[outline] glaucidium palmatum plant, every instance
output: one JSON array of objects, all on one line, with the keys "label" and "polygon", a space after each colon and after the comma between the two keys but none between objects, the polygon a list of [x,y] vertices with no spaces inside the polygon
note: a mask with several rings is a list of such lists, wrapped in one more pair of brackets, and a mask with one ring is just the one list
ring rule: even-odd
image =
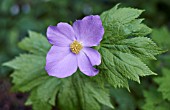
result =
[{"label": "glaucidium palmatum plant", "polygon": [[128,79],[140,83],[140,76],[155,75],[144,62],[156,59],[155,56],[163,52],[150,38],[146,37],[151,33],[151,29],[141,22],[144,20],[138,18],[144,10],[129,8],[118,8],[117,4],[116,6],[109,10],[102,13],[100,16],[96,15],[87,16],[80,20],[75,21],[72,26],[67,23],[58,23],[57,26],[49,26],[47,29],[47,36],[35,32],[29,31],[29,36],[22,40],[19,44],[20,48],[28,52],[17,57],[13,60],[3,64],[16,70],[12,73],[13,83],[14,83],[13,90],[24,92],[30,92],[30,95],[25,105],[32,105],[34,110],[51,110],[54,106],[62,110],[99,110],[106,106],[112,109],[114,108],[110,100],[110,93],[109,91],[110,87],[118,88],[123,87],[129,89]]}]

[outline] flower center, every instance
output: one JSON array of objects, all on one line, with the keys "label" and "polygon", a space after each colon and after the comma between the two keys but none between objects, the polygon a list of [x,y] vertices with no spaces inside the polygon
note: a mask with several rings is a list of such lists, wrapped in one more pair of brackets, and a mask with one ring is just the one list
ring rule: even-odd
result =
[{"label": "flower center", "polygon": [[78,54],[83,47],[81,43],[75,40],[76,41],[74,41],[70,44],[70,48],[73,53]]}]

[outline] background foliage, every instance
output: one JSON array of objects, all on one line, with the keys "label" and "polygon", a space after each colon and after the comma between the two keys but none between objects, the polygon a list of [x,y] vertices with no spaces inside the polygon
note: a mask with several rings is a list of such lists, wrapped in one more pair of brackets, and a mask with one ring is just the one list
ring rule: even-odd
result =
[{"label": "background foliage", "polygon": [[[61,21],[66,22],[74,21],[86,15],[93,14],[99,14],[104,11],[111,8],[116,4],[121,2],[123,6],[134,7],[147,10],[142,14],[142,18],[146,18],[145,23],[151,27],[154,28],[153,33],[150,37],[160,46],[166,50],[170,50],[170,34],[169,30],[170,22],[170,16],[168,12],[170,12],[170,0],[139,0],[134,2],[133,0],[123,1],[125,0],[87,0],[42,0],[36,1],[30,0],[1,0],[0,3],[0,63],[7,61],[23,51],[17,48],[17,43],[26,36],[28,36],[27,33],[28,30],[33,30],[45,34],[46,29],[48,25],[52,25],[56,24]],[[158,73],[158,76],[153,76],[145,78],[141,78],[141,85],[134,82],[129,82],[131,90],[130,94],[126,89],[111,89],[111,94],[112,102],[116,109],[117,110],[134,110],[138,109],[151,110],[168,110],[170,103],[170,84],[168,84],[170,73],[170,59],[169,51],[158,57],[158,61],[147,62],[154,72]],[[9,73],[12,71],[8,68],[4,67],[0,67],[0,77],[1,85],[0,98],[3,100],[0,100],[0,109],[9,108],[18,110],[19,109],[29,109],[31,108],[24,107],[23,103],[27,95],[23,94],[11,94],[10,92],[5,95],[5,97],[2,97],[4,93],[3,91],[9,90],[10,86],[7,80],[9,79]],[[30,57],[25,55],[24,55],[21,57]],[[103,109],[108,109],[110,108],[103,107]],[[53,99],[49,99],[51,103]],[[29,41],[24,40],[28,43]]]}]

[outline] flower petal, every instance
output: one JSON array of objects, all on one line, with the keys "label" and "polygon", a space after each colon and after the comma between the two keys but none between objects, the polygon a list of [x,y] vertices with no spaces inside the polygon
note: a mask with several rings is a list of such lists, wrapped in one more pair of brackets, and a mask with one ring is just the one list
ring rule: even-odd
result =
[{"label": "flower petal", "polygon": [[64,78],[70,76],[74,73],[76,72],[77,68],[78,68],[76,55],[72,53],[68,47],[64,47],[52,46],[50,50],[47,55],[46,60],[46,64],[45,68],[47,72],[50,76],[54,76],[60,78]]},{"label": "flower petal", "polygon": [[75,34],[73,29],[72,26],[67,23],[58,23],[57,26],[49,26],[47,29],[47,37],[49,42],[54,45],[59,46],[69,46],[71,42],[72,43],[75,39]]},{"label": "flower petal", "polygon": [[102,20],[101,22],[100,16],[96,15],[95,16],[91,15],[91,16],[84,17],[82,20],[78,20],[74,22],[73,27],[74,30],[76,35],[77,40],[83,43],[83,46],[89,47],[93,46],[97,46],[100,42],[102,39],[102,37],[104,33],[104,29],[102,25]]},{"label": "flower petal", "polygon": [[78,66],[81,72],[82,72],[86,75],[89,76],[93,76],[97,75],[99,71],[93,67],[90,61],[87,56],[87,54],[86,56],[84,52],[80,52],[77,56],[78,60]]},{"label": "flower petal", "polygon": [[93,66],[96,65],[100,65],[101,61],[101,57],[100,53],[96,50],[91,48],[86,47],[84,48],[83,49],[83,50],[88,57],[90,61]]}]

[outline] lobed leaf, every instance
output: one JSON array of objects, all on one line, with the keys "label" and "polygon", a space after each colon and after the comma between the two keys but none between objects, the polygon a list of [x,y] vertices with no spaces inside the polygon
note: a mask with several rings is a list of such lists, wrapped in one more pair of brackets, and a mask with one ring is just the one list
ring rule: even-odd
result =
[{"label": "lobed leaf", "polygon": [[29,38],[26,38],[22,40],[19,44],[19,46],[20,48],[36,55],[44,55],[44,56],[46,55],[48,50],[49,50],[50,46],[50,45],[45,37],[41,34],[31,31],[29,31]]},{"label": "lobed leaf", "polygon": [[[83,75],[82,74],[81,72],[75,73],[76,74],[72,77],[67,78],[63,79],[59,79],[54,77],[48,76],[44,69],[45,63],[45,58],[44,54],[39,51],[42,54],[37,54],[36,51],[36,47],[33,46],[31,49],[32,51],[29,52],[33,54],[22,54],[18,57],[17,57],[13,60],[3,64],[5,65],[3,66],[7,66],[12,68],[15,69],[14,73],[11,75],[13,79],[14,87],[13,85],[13,90],[18,91],[26,92],[31,91],[30,96],[25,104],[27,105],[31,105],[33,106],[33,110],[51,110],[53,106],[58,105],[58,107],[63,109],[64,110],[80,110],[78,109],[85,110],[90,110],[88,109],[98,110],[100,109],[102,104],[107,106],[111,108],[113,108],[112,104],[110,102],[109,93],[110,92],[103,89],[100,89],[100,87],[95,85],[92,80],[84,76],[79,77],[79,74]],[[42,41],[45,43],[47,42],[43,40],[44,38],[43,36],[38,39],[34,39],[37,38],[37,33],[35,33],[33,37],[27,38],[26,38],[29,44],[32,39],[33,39],[35,40],[31,43],[37,43]],[[44,49],[46,50],[43,51],[48,51],[42,46],[39,46],[39,50]],[[25,46],[25,50],[29,49],[31,48]],[[67,105],[66,107],[66,103],[67,101]],[[25,41],[24,39],[22,42]],[[85,82],[87,81],[88,83]]]},{"label": "lobed leaf", "polygon": [[131,54],[127,53],[123,53],[119,51],[110,51],[108,50],[110,49],[101,47],[100,50],[101,54],[103,57],[102,62],[103,60],[101,67],[101,71],[103,68],[105,69],[104,72],[102,70],[101,73],[98,77],[105,77],[108,83],[115,87],[124,87],[129,88],[127,79],[130,79],[135,81],[140,82],[139,77],[139,76],[154,75],[156,74],[152,72],[139,58],[134,56]]},{"label": "lobed leaf", "polygon": [[[118,4],[116,6],[109,10],[101,14],[101,17],[105,31],[104,37],[99,47],[98,47],[100,52],[102,56],[102,63],[99,68],[100,70],[100,74],[94,79],[99,80],[103,83],[108,83],[115,87],[125,87],[129,90],[128,79],[130,79],[136,81],[140,83],[140,76],[153,75],[155,75],[155,73],[151,71],[148,67],[144,62],[152,59],[156,60],[155,55],[161,54],[163,51],[150,39],[146,37],[143,37],[151,33],[151,29],[142,23],[143,19],[138,19],[138,18],[143,11],[144,10],[140,10],[131,8],[118,8]],[[101,78],[105,77],[105,79],[104,80]]]},{"label": "lobed leaf", "polygon": [[[30,90],[35,86],[40,85],[38,84],[43,83],[44,79],[46,79],[47,78],[44,70],[45,61],[45,57],[29,54],[21,54],[20,57],[18,57],[15,59],[6,63],[4,63],[4,66],[7,66],[12,68],[16,70],[14,72],[11,76],[13,77],[13,81],[11,81],[15,84],[13,88],[14,88],[14,90],[20,89],[19,90],[24,92],[25,91]],[[39,82],[37,82],[33,80],[37,80]],[[26,85],[28,86],[25,86]]]},{"label": "lobed leaf", "polygon": [[141,23],[142,21],[142,19],[137,19],[141,14],[144,11],[142,10],[131,8],[118,8],[118,5],[116,5],[116,6],[109,10],[102,13],[101,16],[101,17],[105,31],[104,38],[102,42],[113,43],[122,39],[124,39],[130,36],[145,36],[151,32],[151,29],[145,25]]}]

